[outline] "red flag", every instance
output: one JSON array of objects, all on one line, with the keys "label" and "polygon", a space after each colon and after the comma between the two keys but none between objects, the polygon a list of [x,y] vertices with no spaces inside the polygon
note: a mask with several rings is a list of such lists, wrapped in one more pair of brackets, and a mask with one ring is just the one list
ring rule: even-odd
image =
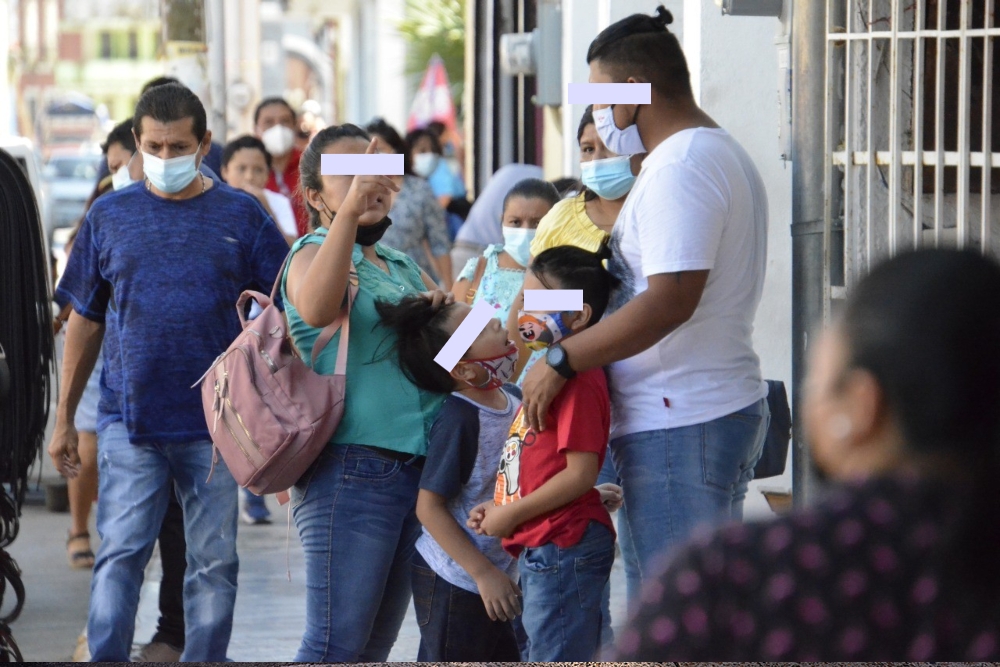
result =
[{"label": "red flag", "polygon": [[447,73],[442,59],[436,53],[431,59],[420,87],[417,92],[410,110],[407,126],[407,131],[425,127],[431,122],[436,121],[442,122],[448,130],[455,131],[456,127],[456,114]]}]

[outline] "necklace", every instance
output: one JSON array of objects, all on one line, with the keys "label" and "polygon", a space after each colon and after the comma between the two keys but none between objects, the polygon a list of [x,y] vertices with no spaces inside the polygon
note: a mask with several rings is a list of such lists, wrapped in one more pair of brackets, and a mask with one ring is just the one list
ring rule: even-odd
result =
[{"label": "necklace", "polygon": [[[200,176],[201,188],[201,192],[198,194],[204,194],[206,190],[206,186],[205,177],[203,173],[199,172],[198,175]],[[151,184],[148,177],[144,178],[147,191],[151,191]]]}]

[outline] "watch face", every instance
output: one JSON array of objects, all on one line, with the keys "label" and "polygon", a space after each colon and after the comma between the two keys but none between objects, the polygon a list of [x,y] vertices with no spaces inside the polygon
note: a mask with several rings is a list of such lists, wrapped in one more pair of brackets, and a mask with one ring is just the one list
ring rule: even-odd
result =
[{"label": "watch face", "polygon": [[551,366],[555,366],[563,363],[565,356],[564,350],[561,347],[556,346],[550,347],[547,353],[547,360]]}]

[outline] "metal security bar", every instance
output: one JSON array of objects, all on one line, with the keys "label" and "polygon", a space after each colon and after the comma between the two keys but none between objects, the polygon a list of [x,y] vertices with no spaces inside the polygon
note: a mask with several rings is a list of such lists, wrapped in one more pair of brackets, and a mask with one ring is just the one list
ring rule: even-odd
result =
[{"label": "metal security bar", "polygon": [[829,319],[836,301],[877,261],[909,248],[947,245],[973,248],[1000,256],[1000,127],[993,104],[994,85],[1000,84],[999,29],[996,19],[997,0],[827,0],[826,8],[825,205],[824,232],[824,319]]}]

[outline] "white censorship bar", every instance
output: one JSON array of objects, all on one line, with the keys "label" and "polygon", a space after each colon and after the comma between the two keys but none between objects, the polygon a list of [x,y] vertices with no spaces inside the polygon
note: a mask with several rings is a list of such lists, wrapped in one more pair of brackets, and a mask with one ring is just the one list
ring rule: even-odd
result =
[{"label": "white censorship bar", "polygon": [[647,83],[569,83],[568,88],[568,103],[585,105],[594,104],[651,104],[651,84]]},{"label": "white censorship bar", "polygon": [[321,159],[321,174],[335,176],[374,175],[395,176],[404,175],[403,154],[322,154]]},{"label": "white censorship bar", "polygon": [[479,301],[433,360],[450,373],[493,317],[496,311],[490,304],[484,301]]},{"label": "white censorship bar", "polygon": [[524,310],[528,312],[554,312],[581,311],[583,307],[583,290],[525,290],[524,297]]}]

